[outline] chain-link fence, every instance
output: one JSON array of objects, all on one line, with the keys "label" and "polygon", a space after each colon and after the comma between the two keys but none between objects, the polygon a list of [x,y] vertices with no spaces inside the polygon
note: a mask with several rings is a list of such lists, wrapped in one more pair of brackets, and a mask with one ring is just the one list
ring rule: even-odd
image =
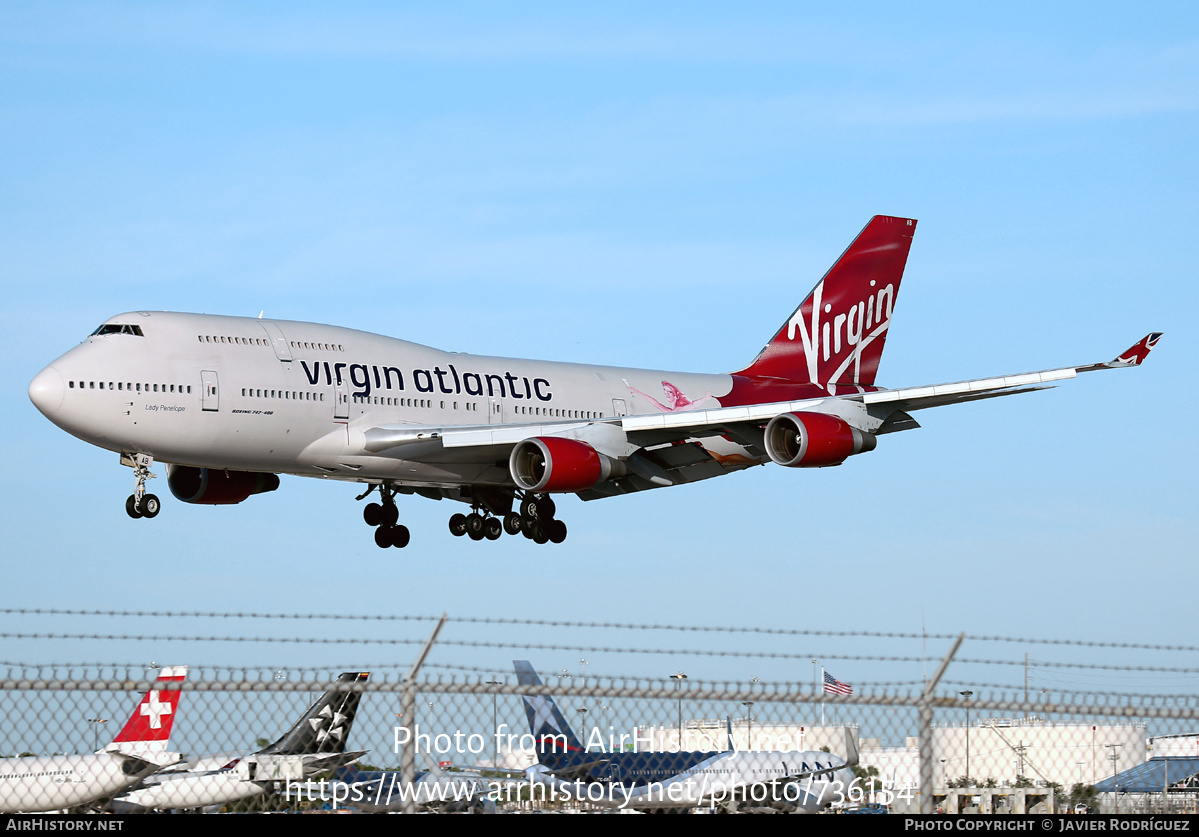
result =
[{"label": "chain-link fence", "polygon": [[[0,741],[0,802],[4,810],[296,810],[344,808],[366,811],[678,810],[954,813],[1195,812],[1199,767],[1199,707],[1192,696],[1165,693],[1163,687],[1195,676],[1186,665],[1111,663],[1115,656],[1167,655],[1176,662],[1196,649],[1056,643],[1077,661],[1092,651],[1107,662],[1059,662],[1087,674],[1142,683],[1142,691],[1038,687],[1029,672],[1054,668],[1024,657],[964,658],[962,647],[990,642],[1028,644],[1030,640],[938,637],[940,656],[828,653],[842,677],[858,657],[875,669],[920,665],[923,674],[912,683],[841,682],[814,655],[765,652],[772,632],[725,631],[688,650],[716,669],[749,659],[763,669],[812,665],[811,681],[747,677],[725,683],[676,672],[659,676],[600,676],[580,651],[635,669],[637,655],[658,655],[661,647],[519,643],[503,637],[499,622],[516,634],[533,634],[547,623],[467,620],[474,639],[439,636],[441,622],[420,620],[415,657],[401,666],[304,667],[294,657],[279,667],[48,666],[10,663],[0,684],[0,706],[7,720]],[[950,679],[954,670],[1021,671],[1024,680],[1007,686]],[[820,642],[878,643],[884,636],[783,631],[787,644],[800,635]],[[568,631],[679,630],[668,626],[551,625],[556,636]],[[445,661],[450,651],[483,662],[502,656],[519,664],[473,667]],[[142,636],[80,634],[73,640],[144,642]],[[199,650],[201,637],[170,637]],[[36,636],[42,648],[65,635]],[[569,653],[572,671],[558,662]]]}]

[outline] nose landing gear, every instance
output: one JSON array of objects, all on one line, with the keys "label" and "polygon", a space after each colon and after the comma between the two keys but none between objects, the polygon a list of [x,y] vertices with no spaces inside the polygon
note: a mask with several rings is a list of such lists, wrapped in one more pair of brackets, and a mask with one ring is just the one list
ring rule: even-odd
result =
[{"label": "nose landing gear", "polygon": [[135,484],[135,491],[127,498],[125,507],[128,516],[135,519],[144,518],[150,519],[156,517],[160,510],[160,502],[158,497],[145,491],[146,480],[157,477],[150,469],[153,463],[153,456],[138,453],[131,457],[122,454],[121,460],[123,464],[129,465],[134,468]]}]

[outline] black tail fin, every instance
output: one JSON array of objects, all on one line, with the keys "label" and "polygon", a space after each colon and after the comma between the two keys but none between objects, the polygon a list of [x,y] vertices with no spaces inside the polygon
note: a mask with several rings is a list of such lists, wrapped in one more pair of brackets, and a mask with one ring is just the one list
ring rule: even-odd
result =
[{"label": "black tail fin", "polygon": [[347,672],[340,675],[337,680],[280,739],[259,752],[263,754],[298,755],[321,753],[339,753],[343,752],[362,694],[359,684],[363,684],[369,679],[369,672]]}]

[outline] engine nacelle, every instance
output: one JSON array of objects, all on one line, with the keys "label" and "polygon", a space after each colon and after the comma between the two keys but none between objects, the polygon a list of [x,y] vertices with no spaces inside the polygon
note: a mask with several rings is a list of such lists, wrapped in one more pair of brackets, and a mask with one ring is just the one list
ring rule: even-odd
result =
[{"label": "engine nacelle", "polygon": [[174,497],[185,503],[219,505],[240,503],[251,495],[273,491],[279,487],[279,477],[274,474],[211,469],[177,465],[167,465],[168,485]]},{"label": "engine nacelle", "polygon": [[774,463],[790,467],[821,467],[838,465],[851,455],[875,449],[876,438],[851,426],[839,417],[822,413],[797,412],[780,414],[772,419],[765,428],[764,439],[766,450]]},{"label": "engine nacelle", "polygon": [[533,437],[520,442],[511,452],[509,462],[511,477],[518,487],[531,492],[575,492],[585,490],[611,477],[624,475],[623,463],[602,454],[586,443],[558,437]]}]

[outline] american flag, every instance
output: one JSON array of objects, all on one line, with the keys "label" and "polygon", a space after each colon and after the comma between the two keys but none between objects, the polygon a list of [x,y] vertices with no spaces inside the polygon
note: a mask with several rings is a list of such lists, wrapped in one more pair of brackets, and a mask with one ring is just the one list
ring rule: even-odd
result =
[{"label": "american flag", "polygon": [[853,689],[851,685],[838,681],[827,672],[823,672],[823,690],[825,694],[844,695],[848,696],[853,694]]}]

